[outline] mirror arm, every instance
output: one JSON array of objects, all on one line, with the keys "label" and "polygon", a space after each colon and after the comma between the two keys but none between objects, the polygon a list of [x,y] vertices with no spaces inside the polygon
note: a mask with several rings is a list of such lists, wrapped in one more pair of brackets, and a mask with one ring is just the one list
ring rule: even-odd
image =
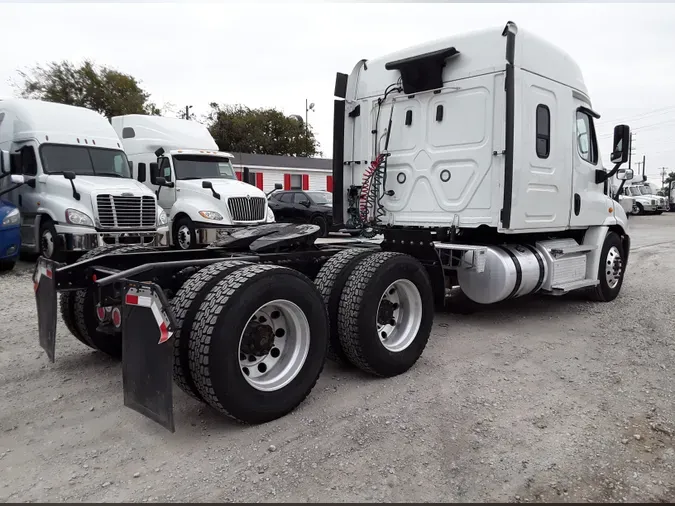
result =
[{"label": "mirror arm", "polygon": [[615,175],[618,171],[622,163],[617,163],[611,171],[609,172],[600,169],[596,169],[595,174],[595,181],[597,185],[604,182]]},{"label": "mirror arm", "polygon": [[22,183],[17,185],[16,185],[11,188],[1,191],[0,192],[0,196],[4,195],[22,186],[27,183]]},{"label": "mirror arm", "polygon": [[618,189],[613,198],[613,200],[614,200],[618,202],[619,195],[620,196],[626,182],[626,180],[622,180],[620,185],[619,185]]},{"label": "mirror arm", "polygon": [[74,198],[79,201],[81,197],[79,193],[77,191],[75,187],[74,182],[73,180],[69,180],[72,188],[73,194],[73,198]]},{"label": "mirror arm", "polygon": [[211,189],[213,197],[219,200],[221,199],[221,197],[219,193],[217,193],[213,187],[209,188]]}]

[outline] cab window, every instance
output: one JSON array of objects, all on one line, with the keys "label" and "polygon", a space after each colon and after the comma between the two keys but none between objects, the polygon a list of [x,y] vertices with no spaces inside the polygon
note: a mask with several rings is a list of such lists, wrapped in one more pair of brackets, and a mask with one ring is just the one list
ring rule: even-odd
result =
[{"label": "cab window", "polygon": [[170,166],[169,159],[165,157],[161,159],[159,169],[159,177],[163,177],[168,182],[172,181],[171,180],[171,168]]},{"label": "cab window", "polygon": [[578,110],[576,120],[576,134],[578,151],[582,159],[596,166],[598,159],[597,141],[592,117],[582,110]]}]

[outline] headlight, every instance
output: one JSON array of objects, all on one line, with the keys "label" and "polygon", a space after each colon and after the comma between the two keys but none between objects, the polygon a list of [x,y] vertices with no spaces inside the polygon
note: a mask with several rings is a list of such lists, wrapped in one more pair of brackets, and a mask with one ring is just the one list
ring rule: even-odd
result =
[{"label": "headlight", "polygon": [[271,208],[271,207],[268,206],[267,211],[267,222],[275,222],[275,216]]},{"label": "headlight", "polygon": [[162,226],[167,224],[168,222],[168,218],[164,210],[160,209],[160,211],[158,217],[158,222],[159,226]]},{"label": "headlight", "polygon": [[213,220],[223,220],[223,216],[219,213],[214,211],[199,211],[199,215],[206,219]]},{"label": "headlight", "polygon": [[20,213],[18,209],[14,209],[8,213],[4,218],[2,222],[2,226],[10,226],[19,224],[20,220]]},{"label": "headlight", "polygon": [[94,225],[93,221],[89,216],[82,212],[74,209],[66,209],[66,221],[71,224],[75,225],[93,227]]}]

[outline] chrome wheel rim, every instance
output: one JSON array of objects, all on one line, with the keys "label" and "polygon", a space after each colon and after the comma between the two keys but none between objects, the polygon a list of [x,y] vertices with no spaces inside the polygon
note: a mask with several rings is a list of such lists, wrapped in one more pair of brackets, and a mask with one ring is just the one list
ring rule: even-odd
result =
[{"label": "chrome wheel rim", "polygon": [[419,330],[422,320],[422,300],[418,288],[408,279],[399,279],[391,284],[385,291],[380,300],[376,317],[377,325],[377,333],[381,343],[388,350],[392,352],[399,352],[408,348],[415,338]]},{"label": "chrome wheel rim", "polygon": [[42,255],[48,258],[52,258],[54,251],[54,238],[50,230],[45,230],[42,235],[41,241],[42,251]]},{"label": "chrome wheel rim", "polygon": [[610,289],[615,289],[621,279],[622,267],[622,261],[620,253],[616,246],[613,246],[609,249],[605,263],[605,274],[607,283]]},{"label": "chrome wheel rim", "polygon": [[257,390],[267,392],[275,391],[283,388],[291,382],[303,368],[309,352],[310,344],[310,329],[309,322],[304,312],[294,302],[279,299],[264,304],[250,317],[239,341],[239,368],[243,376],[250,385]]},{"label": "chrome wheel rim", "polygon": [[189,226],[184,225],[179,228],[177,235],[178,237],[178,242],[181,249],[190,249],[191,243],[191,236]]}]

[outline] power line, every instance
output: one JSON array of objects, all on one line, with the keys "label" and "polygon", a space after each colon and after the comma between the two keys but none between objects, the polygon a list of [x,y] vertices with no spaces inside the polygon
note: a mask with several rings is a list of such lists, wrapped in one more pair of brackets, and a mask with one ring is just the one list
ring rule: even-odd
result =
[{"label": "power line", "polygon": [[609,123],[620,123],[625,122],[629,120],[633,120],[643,118],[652,115],[658,115],[662,114],[671,110],[675,110],[675,105],[671,106],[663,107],[646,112],[631,116],[628,116],[618,120],[609,120],[599,121],[597,125],[601,125]]}]

